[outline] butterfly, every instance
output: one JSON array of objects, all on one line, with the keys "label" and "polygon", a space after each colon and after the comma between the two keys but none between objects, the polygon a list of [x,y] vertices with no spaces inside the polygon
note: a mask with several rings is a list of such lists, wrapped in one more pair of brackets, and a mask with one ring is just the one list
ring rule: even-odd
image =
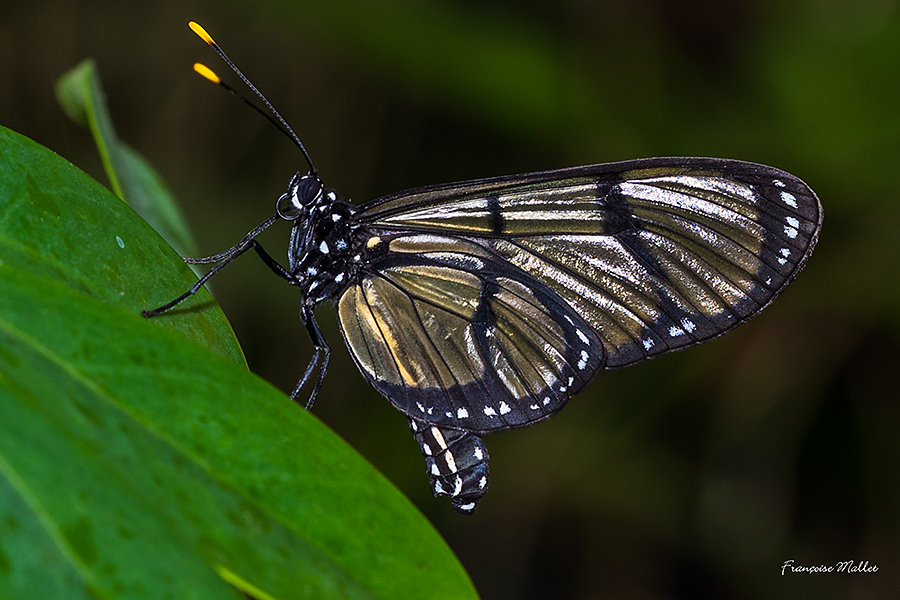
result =
[{"label": "butterfly", "polygon": [[[160,315],[188,297],[231,260],[252,249],[275,274],[300,289],[302,317],[316,351],[292,395],[295,400],[315,377],[307,408],[311,406],[325,378],[330,352],[313,312],[321,302],[335,302],[342,337],[361,374],[405,416],[425,458],[433,494],[448,497],[456,511],[471,514],[487,490],[489,469],[483,434],[531,425],[555,414],[602,370],[623,367],[715,338],[757,314],[785,289],[810,257],[822,224],[822,208],[816,195],[804,182],[787,172],[754,163],[718,158],[652,158],[436,185],[401,192],[354,207],[321,181],[305,149],[288,125],[199,25],[190,25],[232,68],[276,116],[275,125],[292,137],[306,158],[310,170],[296,172],[276,202],[275,213],[228,251],[186,263],[218,263],[187,292],[144,316]],[[279,220],[292,223],[287,266],[282,266],[254,238]],[[222,86],[220,78],[200,64],[197,71]]]}]

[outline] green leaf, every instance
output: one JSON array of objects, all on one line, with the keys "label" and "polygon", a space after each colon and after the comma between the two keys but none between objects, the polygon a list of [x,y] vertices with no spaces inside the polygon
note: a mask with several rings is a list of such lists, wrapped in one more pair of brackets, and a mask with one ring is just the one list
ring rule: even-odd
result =
[{"label": "green leaf", "polygon": [[118,139],[105,103],[105,99],[96,66],[92,60],[87,59],[61,77],[57,83],[56,90],[57,98],[67,115],[75,122],[90,129],[98,149],[113,192],[128,203],[139,214],[183,256],[196,256],[197,248],[180,208],[171,193],[151,166],[136,152]]},{"label": "green leaf", "polygon": [[[6,129],[0,128],[0,259],[6,265],[55,281],[136,316],[141,310],[157,306],[189,288],[197,280],[167,243],[148,228],[145,222],[102,186],[50,151]],[[226,319],[219,309],[196,310],[213,304],[212,298],[204,288],[183,309],[156,318],[155,323],[174,329],[204,346],[243,365],[243,355]]]},{"label": "green leaf", "polygon": [[0,128],[0,585],[0,598],[421,598],[467,598],[475,595],[467,576],[443,541],[409,502],[337,436],[279,392],[238,365],[227,326],[205,291],[178,315],[147,321],[138,312],[182,291],[194,278],[175,254],[142,220],[101,186],[51,152],[8,130]]}]

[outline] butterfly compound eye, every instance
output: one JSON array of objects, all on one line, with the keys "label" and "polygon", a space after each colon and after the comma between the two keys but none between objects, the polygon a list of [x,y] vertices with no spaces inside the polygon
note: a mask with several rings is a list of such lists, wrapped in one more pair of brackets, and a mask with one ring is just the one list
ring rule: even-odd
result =
[{"label": "butterfly compound eye", "polygon": [[282,195],[276,203],[276,211],[280,218],[290,221],[296,220],[306,213],[306,211],[316,203],[322,194],[322,183],[315,175],[306,175],[292,180],[287,193]]}]

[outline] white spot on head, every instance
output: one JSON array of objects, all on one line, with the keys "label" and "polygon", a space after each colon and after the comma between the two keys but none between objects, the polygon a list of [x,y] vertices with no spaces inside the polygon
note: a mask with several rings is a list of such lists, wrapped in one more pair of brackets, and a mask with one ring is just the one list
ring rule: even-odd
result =
[{"label": "white spot on head", "polygon": [[497,414],[494,408],[489,406],[484,408],[484,414],[487,416],[494,416]]},{"label": "white spot on head", "polygon": [[327,194],[327,198],[332,201],[334,201],[337,199],[336,195],[334,191],[329,191]]},{"label": "white spot on head", "polygon": [[798,205],[796,201],[796,197],[792,194],[786,191],[782,191],[780,195],[783,202],[790,206],[794,208],[798,208]]},{"label": "white spot on head", "polygon": [[500,414],[503,415],[507,414],[512,411],[511,410],[509,406],[505,401],[501,401],[499,408]]},{"label": "white spot on head", "polygon": [[585,345],[589,345],[589,339],[580,329],[576,329],[576,333],[579,338]]},{"label": "white spot on head", "polygon": [[459,408],[457,411],[457,418],[461,419],[466,418],[469,416],[467,409],[463,408]]},{"label": "white spot on head", "polygon": [[469,512],[475,509],[476,503],[474,502],[469,502],[471,503],[462,504],[458,506],[458,509],[465,512]]},{"label": "white spot on head", "polygon": [[319,249],[322,254],[328,254],[329,252],[329,248],[326,241],[323,240],[320,245]]}]

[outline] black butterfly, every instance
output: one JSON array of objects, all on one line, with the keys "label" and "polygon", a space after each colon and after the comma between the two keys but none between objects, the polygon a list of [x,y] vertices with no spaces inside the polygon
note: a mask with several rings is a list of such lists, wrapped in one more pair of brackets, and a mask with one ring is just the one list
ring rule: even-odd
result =
[{"label": "black butterfly", "polygon": [[[314,307],[325,300],[336,300],[341,332],[355,362],[368,381],[405,414],[427,460],[434,495],[449,495],[455,509],[470,514],[487,489],[488,455],[480,435],[497,430],[526,426],[553,415],[603,369],[622,367],[714,338],[758,313],[782,291],[803,266],[817,240],[823,212],[815,193],[794,175],[766,166],[733,160],[706,158],[654,158],[461,182],[406,191],[355,208],[323,185],[311,163],[309,173],[297,172],[276,204],[276,213],[227,252],[187,263],[219,263],[185,294],[145,316],[159,315],[197,291],[215,271],[252,248],[275,273],[300,289],[303,318],[316,352],[291,397],[295,399],[319,367],[308,405],[313,403],[327,369],[329,348],[314,318]],[[253,238],[277,220],[293,222],[287,267],[282,266]],[[281,129],[294,134],[274,110]],[[205,31],[203,38],[224,56]]]}]

